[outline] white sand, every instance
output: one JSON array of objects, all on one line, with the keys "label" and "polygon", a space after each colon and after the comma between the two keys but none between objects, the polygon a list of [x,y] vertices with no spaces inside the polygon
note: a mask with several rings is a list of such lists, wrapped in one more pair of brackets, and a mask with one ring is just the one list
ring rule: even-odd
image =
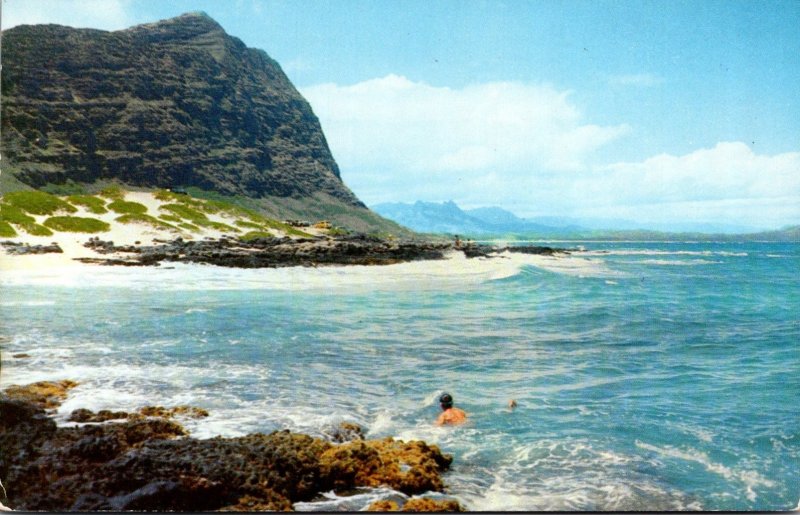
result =
[{"label": "white sand", "polygon": [[[120,256],[100,254],[82,245],[94,236],[106,241],[112,241],[117,245],[130,245],[134,244],[151,245],[154,239],[165,240],[172,240],[179,236],[187,240],[191,239],[220,238],[225,232],[210,228],[200,228],[200,232],[176,231],[157,229],[149,225],[139,223],[125,224],[114,221],[120,214],[110,211],[103,214],[95,214],[80,206],[76,206],[79,210],[69,216],[94,218],[107,222],[111,227],[110,231],[93,234],[62,232],[54,231],[52,236],[32,236],[18,229],[18,235],[10,238],[0,238],[0,242],[10,241],[34,245],[48,245],[56,242],[63,250],[62,254],[42,254],[10,255],[0,248],[0,273],[8,273],[18,270],[34,271],[39,270],[52,272],[55,268],[66,272],[88,266],[98,266],[75,261],[75,258],[111,258]],[[167,202],[157,200],[151,192],[126,192],[125,201],[139,202],[149,208],[146,214],[156,217],[169,212],[158,209]],[[209,220],[235,226],[236,218],[223,214],[206,214]],[[319,234],[320,230],[304,227],[303,231],[312,234]],[[40,225],[48,216],[32,215]],[[272,228],[270,231],[277,236],[284,236]],[[244,228],[243,233],[251,230]]]},{"label": "white sand", "polygon": [[[435,277],[459,284],[466,284],[512,276],[525,264],[556,273],[578,276],[603,277],[620,276],[606,268],[601,259],[576,256],[547,256],[504,253],[496,257],[468,259],[460,252],[452,252],[446,260],[421,261],[374,267],[370,266],[330,267],[311,269],[301,267],[260,272],[255,287],[265,286],[298,288],[313,287],[318,283],[330,285],[339,281],[347,285],[361,284],[375,286],[379,284],[395,287],[400,283],[419,284]],[[105,241],[112,241],[117,245],[152,245],[154,240],[172,240],[179,236],[189,239],[219,238],[226,233],[205,227],[196,233],[158,229],[146,224],[124,224],[115,221],[119,213],[94,214],[77,205],[78,211],[72,215],[100,219],[110,224],[111,228],[108,232],[94,234],[55,232],[52,236],[38,237],[19,231],[17,236],[10,238],[0,238],[0,242],[11,241],[37,245],[57,243],[64,253],[10,255],[0,248],[0,274],[5,281],[26,278],[49,281],[57,279],[80,278],[91,281],[105,274],[98,265],[82,263],[74,258],[124,258],[124,255],[101,254],[83,246],[89,239],[96,236]],[[159,209],[164,203],[148,192],[126,192],[125,200],[145,205],[150,216],[156,217],[164,213]],[[210,220],[234,226],[236,219],[223,214],[208,214]],[[312,228],[303,228],[306,233],[317,234],[324,232]],[[238,272],[231,280],[236,283],[242,278]],[[47,216],[34,216],[41,224]],[[116,275],[123,273],[116,267],[112,267]],[[140,272],[129,271],[139,276]],[[271,230],[277,236],[283,235]]]}]

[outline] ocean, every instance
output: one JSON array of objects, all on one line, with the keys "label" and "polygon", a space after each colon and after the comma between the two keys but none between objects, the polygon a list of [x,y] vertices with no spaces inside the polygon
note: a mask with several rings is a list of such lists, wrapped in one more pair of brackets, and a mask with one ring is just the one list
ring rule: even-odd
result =
[{"label": "ocean", "polygon": [[[800,245],[772,243],[644,242],[584,243],[585,252],[559,259],[515,254],[488,260],[457,260],[376,267],[245,270],[189,265],[154,268],[87,267],[73,274],[19,272],[0,276],[1,387],[43,380],[72,379],[81,382],[57,413],[61,424],[74,408],[129,410],[145,405],[193,405],[209,410],[209,418],[185,422],[194,437],[236,436],[285,428],[317,436],[344,420],[362,425],[368,438],[423,439],[455,457],[444,478],[450,495],[472,510],[658,510],[794,510],[800,500]],[[396,495],[387,489],[373,489],[348,497],[328,493],[323,500],[295,505],[297,510],[361,509],[374,499]],[[440,393],[449,392],[470,417],[466,425],[453,428],[434,427]]]}]

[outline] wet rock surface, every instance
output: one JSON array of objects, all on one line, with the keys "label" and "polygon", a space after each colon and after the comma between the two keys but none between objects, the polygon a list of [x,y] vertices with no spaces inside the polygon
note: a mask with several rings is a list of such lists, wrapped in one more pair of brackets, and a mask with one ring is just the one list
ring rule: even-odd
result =
[{"label": "wet rock surface", "polygon": [[67,397],[69,390],[77,386],[78,382],[67,380],[59,381],[45,381],[24,385],[12,385],[4,390],[5,396],[11,399],[25,401],[29,402],[34,405],[46,409],[56,408]]},{"label": "wet rock surface", "polygon": [[355,440],[341,444],[284,431],[233,438],[194,439],[177,423],[159,415],[193,414],[193,410],[158,407],[150,411],[156,416],[119,419],[126,412],[75,410],[71,418],[105,422],[58,428],[45,410],[43,402],[19,399],[0,393],[0,479],[8,491],[7,505],[17,510],[74,511],[121,510],[234,511],[290,510],[295,502],[312,500],[322,492],[351,490],[360,486],[386,486],[410,495],[431,491],[443,491],[442,473],[447,470],[452,460],[435,446],[419,442],[403,442],[389,438],[382,440],[362,440],[360,427],[344,423],[339,428]]}]

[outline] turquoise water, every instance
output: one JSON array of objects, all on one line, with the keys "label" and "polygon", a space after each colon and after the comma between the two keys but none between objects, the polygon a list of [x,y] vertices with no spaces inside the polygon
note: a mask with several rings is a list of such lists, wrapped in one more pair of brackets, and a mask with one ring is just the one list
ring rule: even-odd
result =
[{"label": "turquoise water", "polygon": [[[584,243],[587,254],[555,262],[522,256],[491,262],[441,272],[397,267],[293,271],[226,270],[213,267],[177,267],[173,270],[94,268],[83,277],[0,277],[3,358],[2,385],[68,377],[82,382],[58,413],[62,420],[76,407],[127,409],[147,404],[191,404],[209,409],[210,418],[185,423],[195,436],[235,435],[286,428],[318,435],[341,420],[355,421],[367,429],[369,437],[391,436],[433,442],[456,458],[445,478],[450,494],[472,510],[792,510],[800,504],[800,245],[747,243]],[[430,424],[438,414],[437,396],[447,390],[470,416],[467,426],[440,429]],[[512,397],[519,405],[513,412],[506,407]],[[383,489],[364,499],[389,495]],[[311,503],[299,509],[331,506]]]}]

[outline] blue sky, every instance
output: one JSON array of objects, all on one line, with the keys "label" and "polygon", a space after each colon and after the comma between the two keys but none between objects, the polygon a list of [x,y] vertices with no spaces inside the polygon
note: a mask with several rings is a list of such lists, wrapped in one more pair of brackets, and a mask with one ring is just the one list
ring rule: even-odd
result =
[{"label": "blue sky", "polygon": [[634,219],[642,223],[713,222],[771,228],[800,223],[800,20],[800,1],[523,1],[240,0],[236,1],[140,0],[3,0],[3,28],[23,23],[51,23],[115,30],[196,10],[206,11],[230,34],[275,57],[318,115],[346,183],[367,203],[453,200],[463,207],[502,206],[522,216],[566,216]]}]

